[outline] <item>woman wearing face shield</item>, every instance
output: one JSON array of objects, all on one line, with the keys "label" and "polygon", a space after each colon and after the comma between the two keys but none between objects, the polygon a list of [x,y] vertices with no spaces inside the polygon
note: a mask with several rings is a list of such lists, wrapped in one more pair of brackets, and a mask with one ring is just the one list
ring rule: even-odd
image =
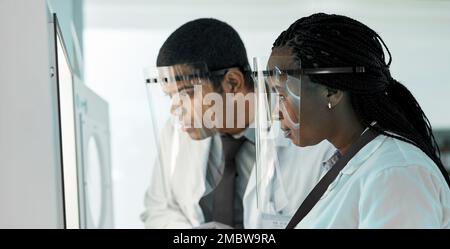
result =
[{"label": "woman wearing face shield", "polygon": [[270,76],[270,86],[277,95],[279,104],[276,110],[284,134],[296,145],[301,147],[314,145],[324,140],[330,141],[338,150],[329,161],[331,167],[301,205],[287,227],[290,228],[450,228],[450,200],[449,177],[441,161],[438,148],[429,121],[410,91],[390,75],[391,54],[380,36],[366,25],[347,17],[320,13],[300,19],[294,23],[276,39],[268,65]]}]

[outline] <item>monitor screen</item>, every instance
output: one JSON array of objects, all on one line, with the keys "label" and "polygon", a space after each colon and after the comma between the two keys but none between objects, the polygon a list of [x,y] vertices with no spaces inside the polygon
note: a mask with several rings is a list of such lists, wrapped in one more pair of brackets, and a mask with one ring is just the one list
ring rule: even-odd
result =
[{"label": "monitor screen", "polygon": [[66,228],[79,228],[79,208],[78,195],[77,172],[76,136],[75,113],[73,76],[68,55],[56,14],[53,15],[56,68],[56,77],[58,101],[60,132],[60,144],[62,168],[64,215],[65,224]]}]

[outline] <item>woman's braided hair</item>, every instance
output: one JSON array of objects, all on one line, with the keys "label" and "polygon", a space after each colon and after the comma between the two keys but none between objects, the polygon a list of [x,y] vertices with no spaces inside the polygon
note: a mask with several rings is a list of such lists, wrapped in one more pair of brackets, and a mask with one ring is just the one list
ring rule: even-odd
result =
[{"label": "woman's braided hair", "polygon": [[[286,46],[292,49],[294,57],[300,62],[303,68],[312,68],[365,66],[365,73],[359,74],[332,74],[310,75],[311,81],[333,88],[349,92],[352,106],[362,125],[369,126],[374,120],[378,123],[373,128],[382,134],[410,143],[418,147],[434,161],[444,176],[446,182],[450,187],[450,179],[440,158],[440,152],[432,131],[430,123],[419,104],[409,90],[391,76],[389,68],[392,60],[390,52],[381,37],[374,31],[365,25],[351,18],[339,15],[332,15],[319,13],[298,20],[294,23],[276,39],[273,48]],[[383,47],[385,48],[389,56],[387,63]]]}]

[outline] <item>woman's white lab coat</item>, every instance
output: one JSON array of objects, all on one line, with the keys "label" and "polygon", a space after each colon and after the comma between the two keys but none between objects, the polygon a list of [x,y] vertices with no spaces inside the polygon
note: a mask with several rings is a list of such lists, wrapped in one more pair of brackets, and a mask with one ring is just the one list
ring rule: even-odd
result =
[{"label": "woman's white lab coat", "polygon": [[[257,205],[256,173],[253,169],[244,198],[244,227],[252,229],[265,228],[275,228],[284,229],[289,221],[305,198],[318,182],[322,175],[327,171],[321,166],[332,156],[336,150],[333,145],[326,140],[317,145],[308,147],[299,147],[290,143],[278,147],[278,158],[280,167],[277,169],[279,174],[277,186],[271,186],[275,193],[273,201],[268,203],[261,204]],[[261,196],[258,198],[265,198]]]},{"label": "woman's white lab coat", "polygon": [[450,228],[450,190],[438,168],[430,158],[418,148],[406,142],[382,135],[379,136],[360,150],[349,162],[307,216],[298,224],[296,228]]}]

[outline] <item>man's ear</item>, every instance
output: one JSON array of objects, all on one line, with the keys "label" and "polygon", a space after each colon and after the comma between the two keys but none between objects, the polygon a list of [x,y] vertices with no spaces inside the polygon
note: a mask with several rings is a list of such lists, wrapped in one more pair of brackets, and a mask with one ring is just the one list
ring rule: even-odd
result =
[{"label": "man's ear", "polygon": [[225,93],[235,93],[242,92],[245,88],[245,81],[243,73],[238,69],[236,68],[232,68],[227,71],[227,72],[224,77],[223,81],[221,82],[222,86],[222,90],[223,89]]},{"label": "man's ear", "polygon": [[332,109],[340,103],[344,97],[344,92],[340,90],[332,88],[327,87],[326,89],[327,93],[326,98],[327,96],[327,102],[328,108]]}]

